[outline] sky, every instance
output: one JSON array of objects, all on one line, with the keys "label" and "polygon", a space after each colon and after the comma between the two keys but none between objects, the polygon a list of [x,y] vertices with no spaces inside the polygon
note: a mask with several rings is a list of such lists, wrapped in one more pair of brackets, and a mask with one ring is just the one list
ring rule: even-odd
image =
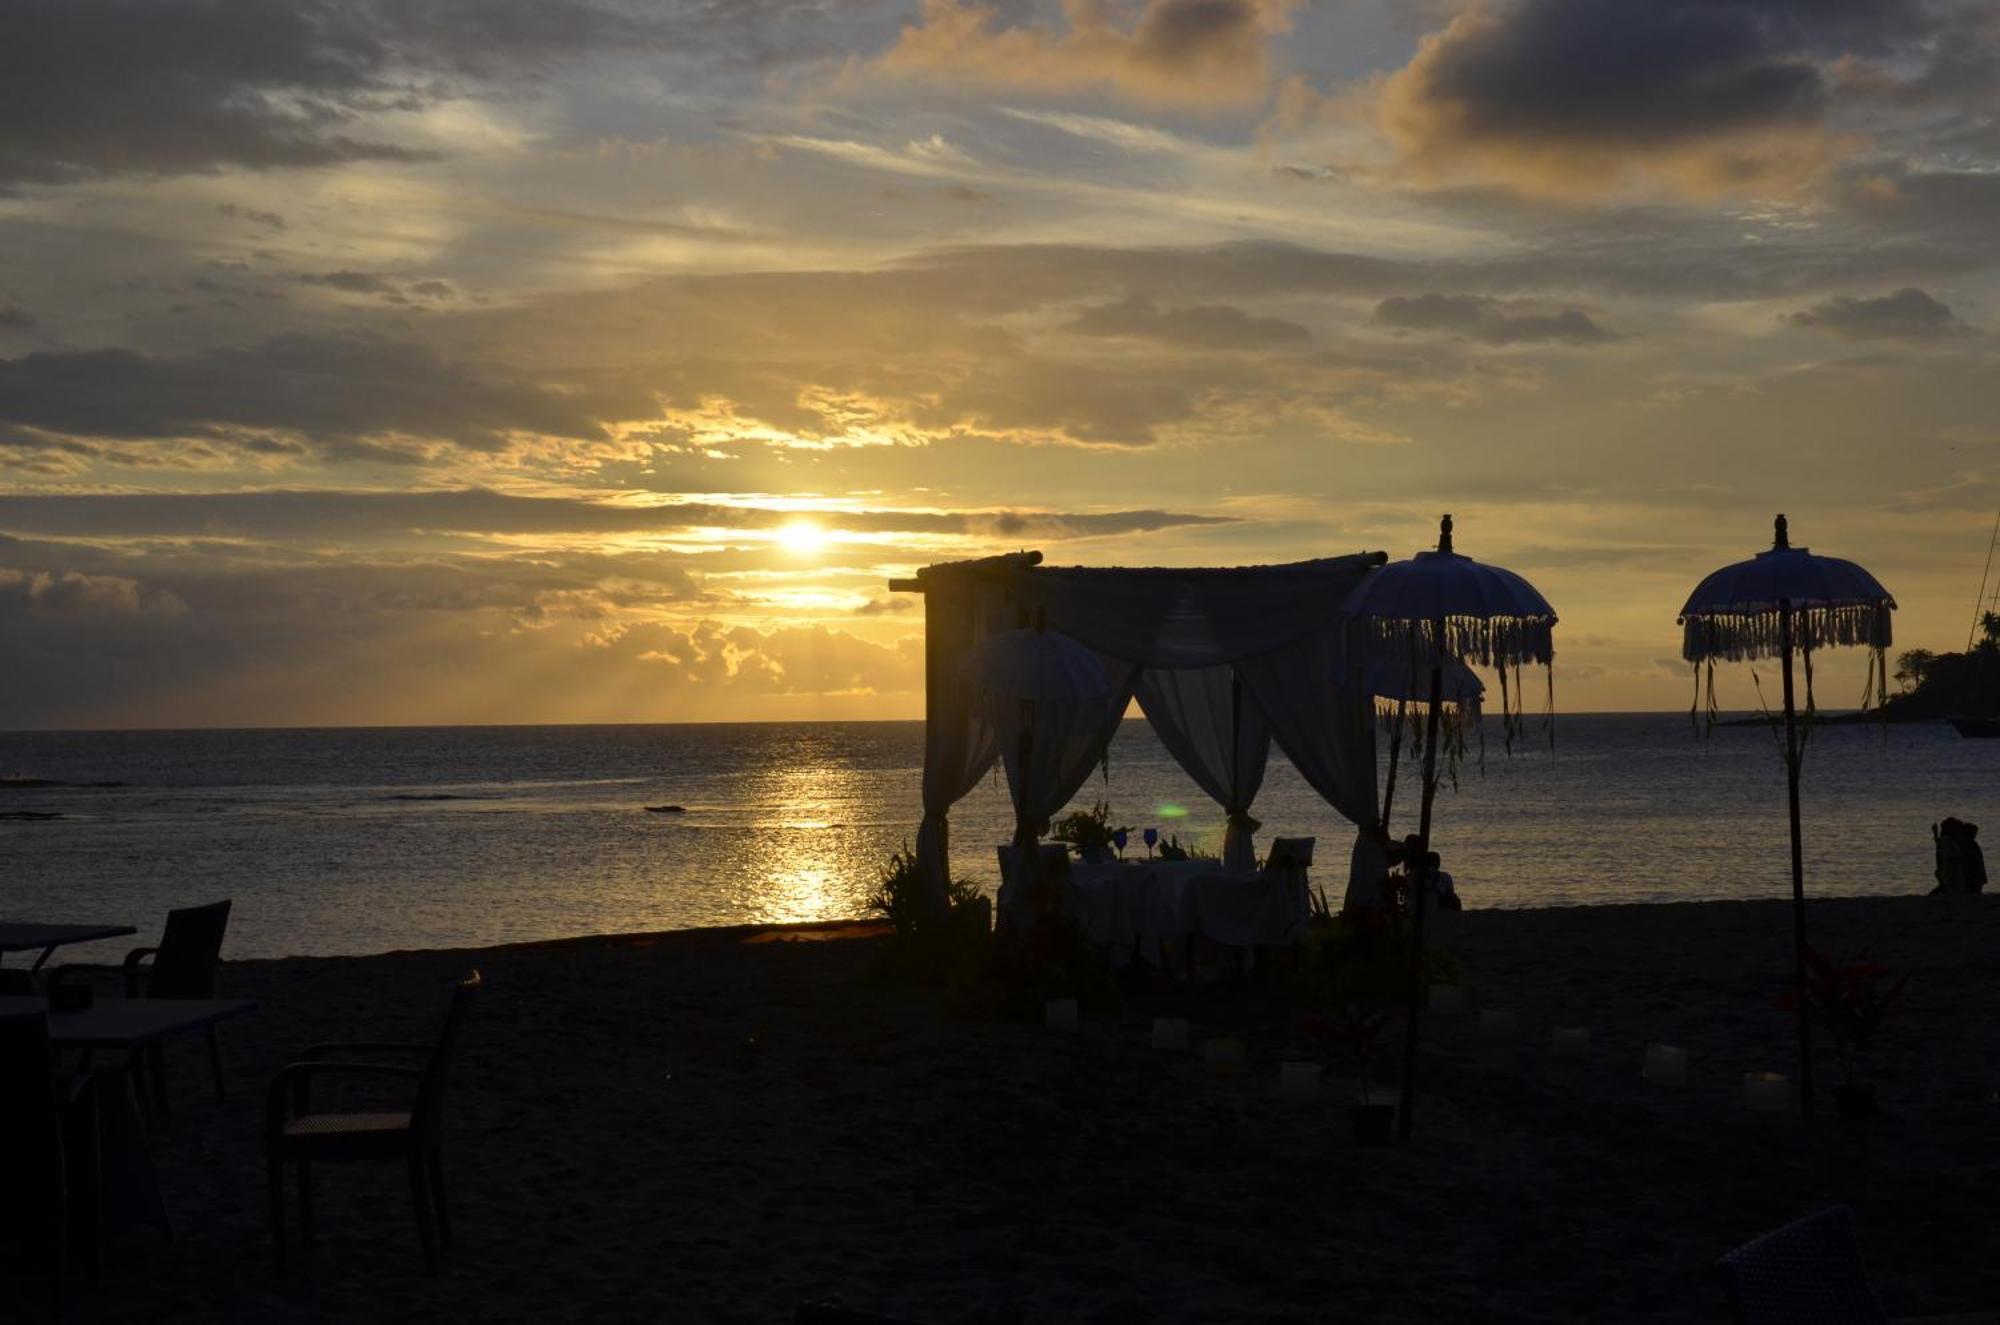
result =
[{"label": "sky", "polygon": [[[1896,594],[1898,647],[1962,648],[2000,496],[2000,5],[1963,0],[388,0],[21,0],[0,7],[0,676],[0,728],[901,718],[922,714],[922,601],[886,584],[925,564],[1032,546],[1052,564],[1232,565],[1428,547],[1449,510],[1460,551],[1525,574],[1557,608],[1556,704],[1568,712],[1687,706],[1675,612],[1705,572],[1768,546],[1772,514],[1788,513],[1795,543],[1862,562]],[[1822,660],[1820,703],[1859,699],[1861,661]],[[1720,677],[1724,704],[1756,702],[1747,668]]]}]

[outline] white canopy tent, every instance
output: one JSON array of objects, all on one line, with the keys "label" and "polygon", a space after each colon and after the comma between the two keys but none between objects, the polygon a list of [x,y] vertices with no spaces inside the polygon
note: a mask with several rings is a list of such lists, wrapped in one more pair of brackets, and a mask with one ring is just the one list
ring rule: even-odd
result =
[{"label": "white canopy tent", "polygon": [[[1135,697],[1166,748],[1229,817],[1224,863],[1237,867],[1254,861],[1250,814],[1273,742],[1335,810],[1358,825],[1377,821],[1373,701],[1363,680],[1367,632],[1342,606],[1384,555],[1369,553],[1275,566],[1212,569],[1044,568],[1037,552],[930,566],[890,588],[926,595],[926,751],[918,854],[941,899],[948,861],[948,812],[1001,759],[1018,812],[1039,827],[1070,801],[1096,766],[1130,701]],[[1029,623],[1070,637],[1096,653],[1111,684],[1092,713],[1065,706],[1034,720],[1028,778],[1016,766],[1018,748],[1003,740],[963,679],[966,660],[982,639]],[[1034,803],[1019,803],[1025,785]]]}]

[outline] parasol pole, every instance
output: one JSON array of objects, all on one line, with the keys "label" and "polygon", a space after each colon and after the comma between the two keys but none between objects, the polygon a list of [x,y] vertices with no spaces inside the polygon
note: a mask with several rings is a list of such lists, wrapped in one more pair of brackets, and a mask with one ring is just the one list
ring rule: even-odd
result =
[{"label": "parasol pole", "polygon": [[[1813,1069],[1807,985],[1807,952],[1805,923],[1799,781],[1799,753],[1796,724],[1793,661],[1793,608],[1790,598],[1779,599],[1779,616],[1788,790],[1795,969],[1795,991],[1800,1067],[1800,1116],[1810,1118],[1814,1113]],[[1781,516],[1779,546],[1785,545]]]},{"label": "parasol pole", "polygon": [[1395,790],[1402,734],[1405,728],[1409,701],[1407,695],[1399,700],[1392,730],[1392,745],[1380,821],[1381,830],[1386,834],[1389,828],[1393,798]]},{"label": "parasol pole", "polygon": [[[1399,1143],[1408,1144],[1415,1092],[1420,1009],[1424,992],[1423,965],[1426,904],[1430,886],[1428,860],[1436,777],[1435,770],[1442,699],[1445,619],[1435,620],[1433,643],[1434,662],[1430,686],[1430,710],[1425,732],[1425,755],[1421,791],[1417,859],[1405,865],[1412,892],[1412,942],[1401,1098],[1397,1122]],[[1449,552],[1448,526],[1441,548]]]}]

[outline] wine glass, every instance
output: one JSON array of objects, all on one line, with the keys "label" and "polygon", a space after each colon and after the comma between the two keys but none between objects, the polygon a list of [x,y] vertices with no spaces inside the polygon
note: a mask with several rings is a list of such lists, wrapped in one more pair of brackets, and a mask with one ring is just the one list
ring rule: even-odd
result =
[{"label": "wine glass", "polygon": [[1148,857],[1150,858],[1159,839],[1158,829],[1154,827],[1148,827],[1143,832],[1143,839],[1148,851]]},{"label": "wine glass", "polygon": [[1122,853],[1128,843],[1129,835],[1127,829],[1119,828],[1112,833],[1112,841],[1122,861]]}]

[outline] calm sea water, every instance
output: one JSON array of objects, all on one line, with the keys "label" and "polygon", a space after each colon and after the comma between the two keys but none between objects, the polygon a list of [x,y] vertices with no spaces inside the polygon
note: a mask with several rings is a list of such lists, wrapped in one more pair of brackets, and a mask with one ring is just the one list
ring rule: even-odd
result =
[{"label": "calm sea water", "polygon": [[[921,723],[43,733],[0,734],[0,776],[61,784],[0,789],[0,813],[39,812],[60,818],[0,820],[0,919],[123,921],[152,936],[168,907],[234,897],[229,955],[342,954],[743,922],[807,920],[861,915],[879,862],[914,834],[919,816]],[[1484,773],[1469,764],[1440,798],[1436,838],[1467,905],[1503,907],[1783,895],[1787,888],[1783,764],[1767,729],[1721,729],[1697,742],[1684,715],[1565,716],[1556,749],[1503,757],[1490,730]],[[1806,760],[1805,820],[1809,888],[1824,894],[1911,893],[1930,887],[1929,824],[1946,813],[2000,826],[2000,741],[1963,740],[1942,725],[1819,728]],[[1094,777],[1079,800],[1108,799],[1118,820],[1218,845],[1222,817],[1165,754],[1143,721],[1128,721],[1112,746],[1108,781]],[[1352,832],[1276,757],[1255,811],[1272,833],[1319,836],[1322,882],[1338,894]],[[989,882],[1012,820],[1003,785],[991,777],[953,812],[954,860],[960,873]],[[1399,824],[1414,829],[1414,783],[1406,777],[1397,794]],[[645,805],[683,804],[685,814],[648,814]]]}]

